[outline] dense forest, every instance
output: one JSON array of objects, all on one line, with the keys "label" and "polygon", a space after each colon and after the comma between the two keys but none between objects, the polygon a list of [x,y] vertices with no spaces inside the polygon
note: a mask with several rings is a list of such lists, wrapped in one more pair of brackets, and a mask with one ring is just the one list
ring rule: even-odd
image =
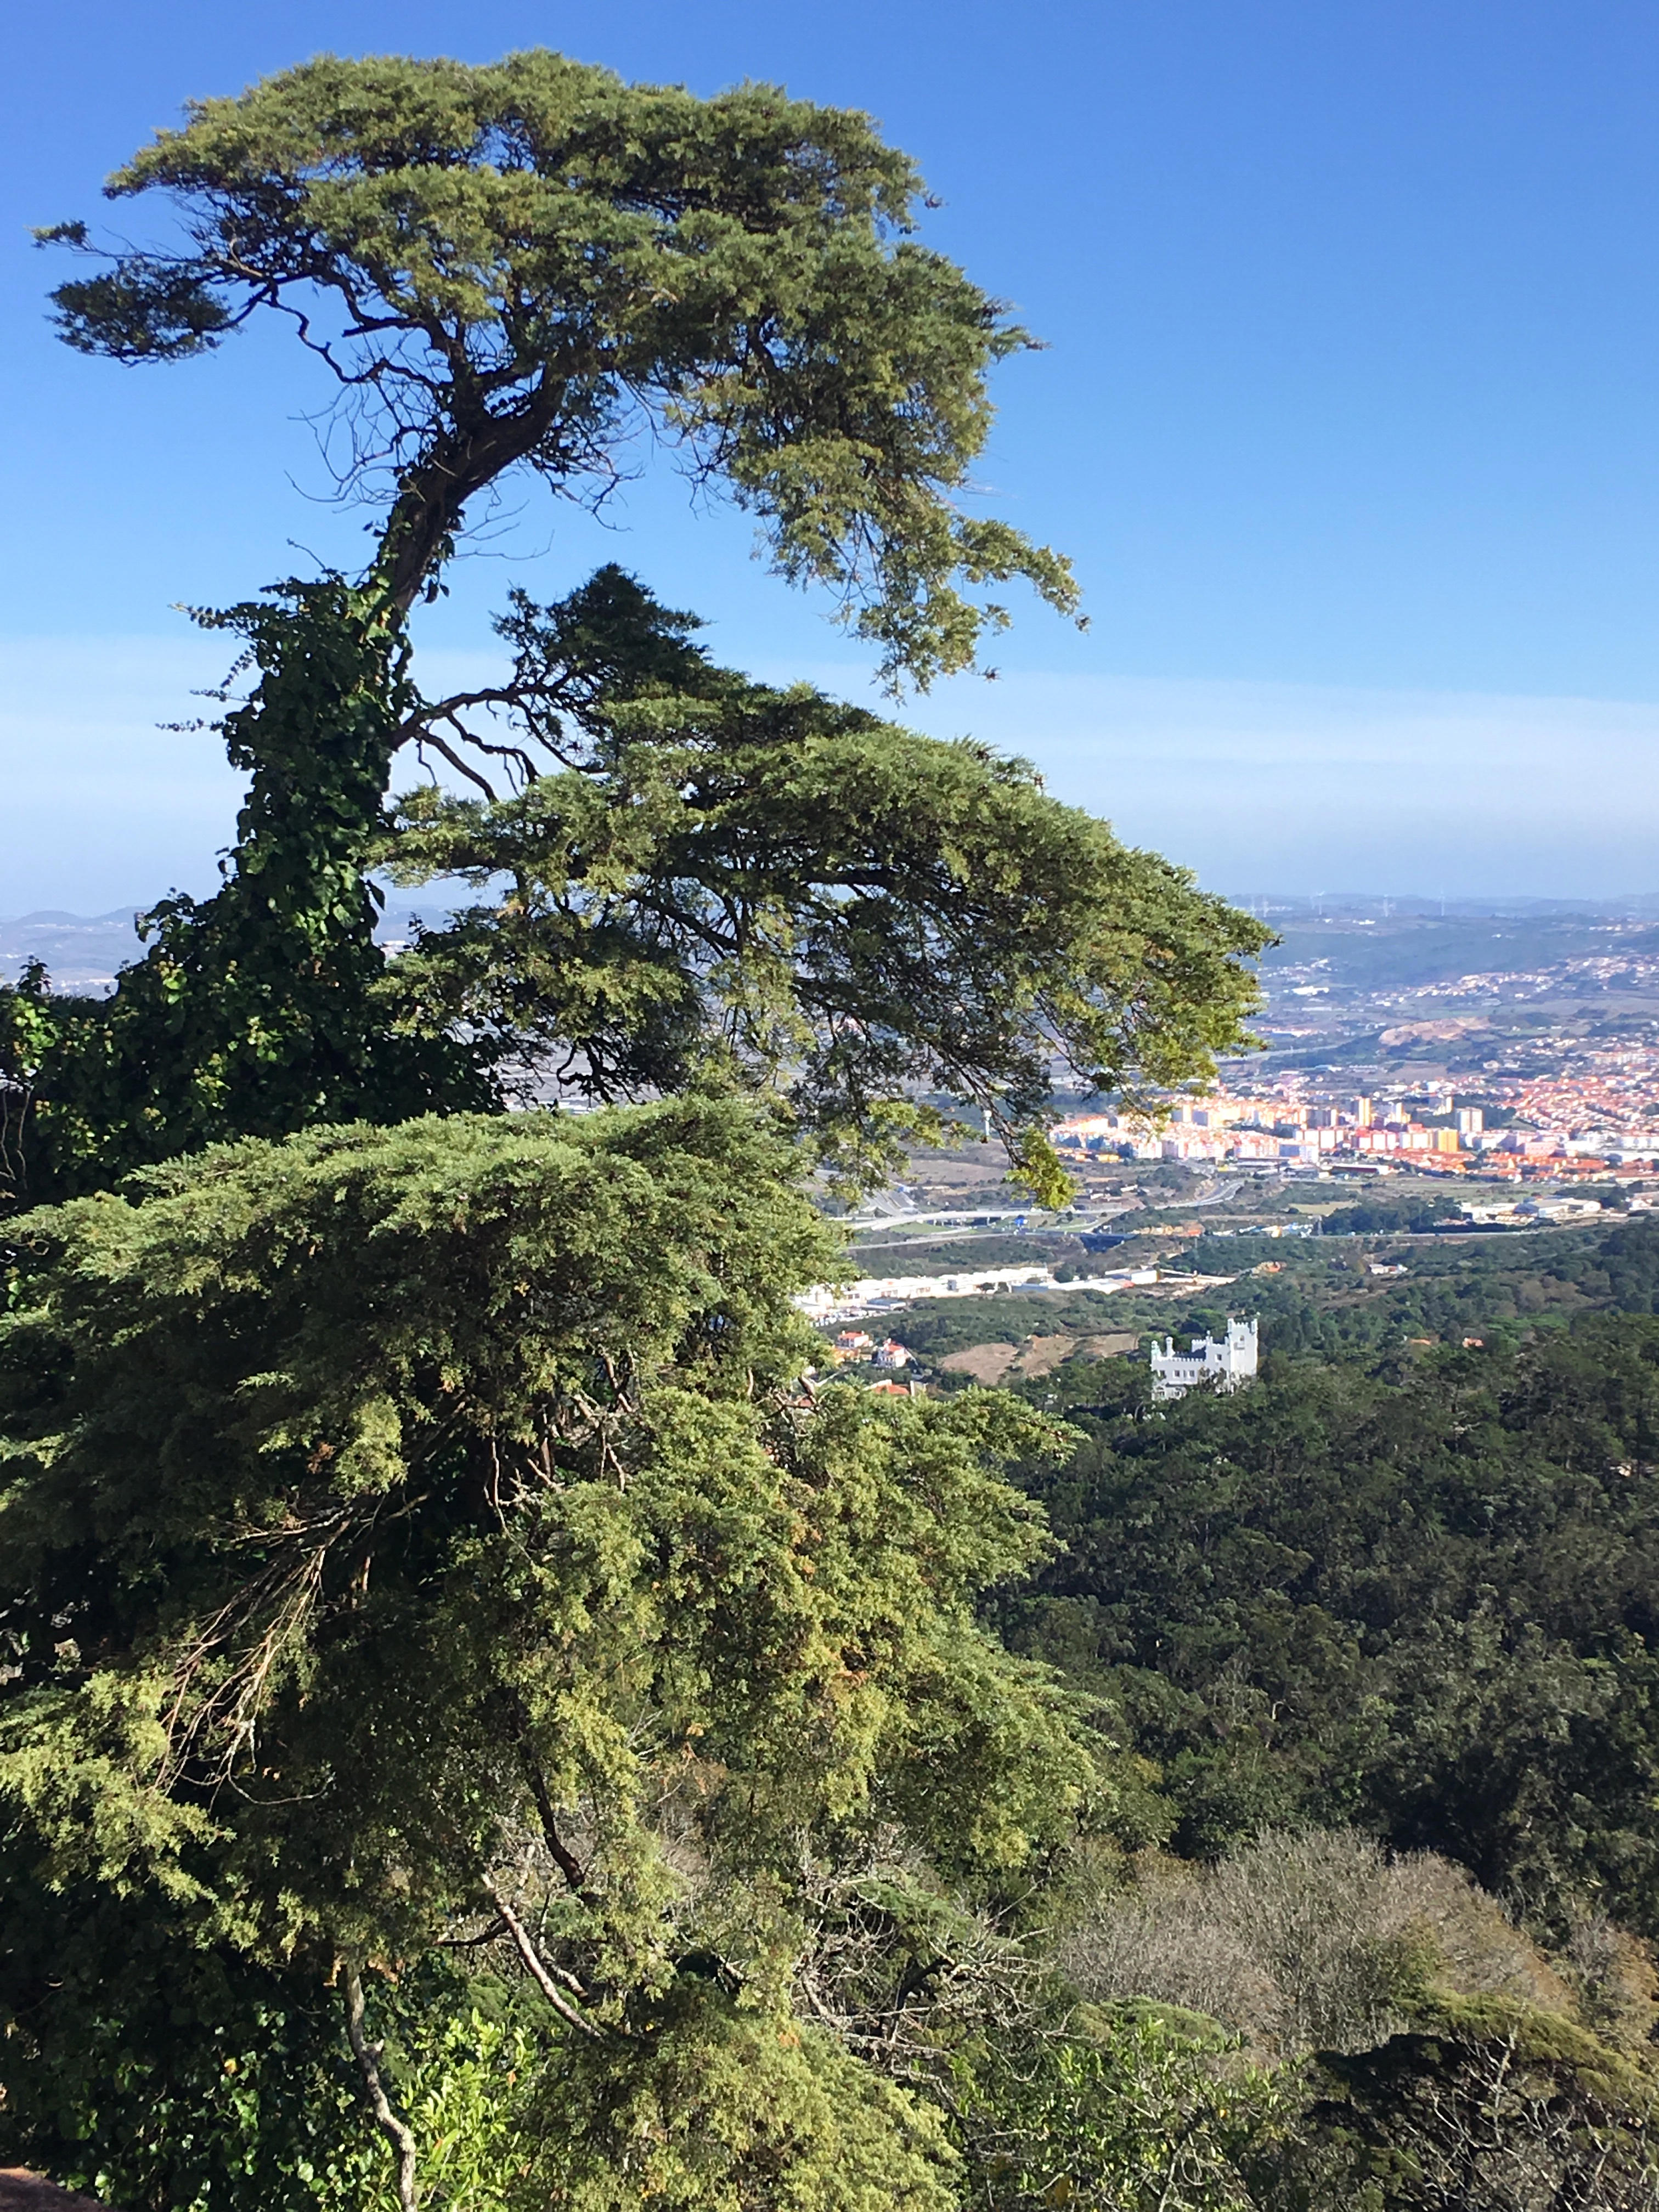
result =
[{"label": "dense forest", "polygon": [[[1014,1386],[1076,1437],[1064,1457],[1029,1462],[1019,1482],[1044,1511],[1053,1549],[1032,1578],[991,1592],[981,1612],[1012,1650],[1055,1668],[1115,1757],[1115,1869],[1058,1945],[1063,1968],[1091,2005],[1227,2033],[1291,2101],[1229,2154],[1231,2203],[1641,2205],[1656,2201],[1646,2136],[1659,1992],[1653,1954],[1659,1790],[1659,1224],[1640,1216],[1577,1231],[1428,1240],[1414,1211],[1393,1207],[1380,1219],[1328,1217],[1325,1238],[1291,1248],[1241,1233],[1200,1243],[1198,1264],[1247,1269],[1228,1290],[1159,1306],[1146,1295],[1066,1292],[939,1303],[905,1316],[904,1337],[927,1358],[994,1338],[1079,1346],[1058,1368]],[[1089,1347],[1107,1318],[1181,1330],[1214,1328],[1241,1304],[1261,1317],[1265,1364],[1252,1389],[1153,1406],[1144,1357],[1097,1358]],[[1512,2058],[1530,2086],[1510,2109],[1494,2083]],[[1605,2163],[1577,2165],[1565,2145],[1576,2130]],[[1410,1272],[1372,1278],[1378,1255]]]},{"label": "dense forest", "polygon": [[1649,1813],[1659,1773],[1659,1709],[1654,1705],[1659,1516],[1659,1321],[1608,1317],[1508,1352],[1452,1350],[1407,1371],[1304,1356],[1272,1356],[1257,1386],[1231,1399],[1197,1394],[1174,1406],[1072,1412],[1085,1438],[1063,1469],[1029,1476],[1061,1548],[1030,1590],[1005,1598],[1000,1621],[1015,1648],[1042,1655],[1108,1701],[1127,1739],[1156,1765],[1177,1852],[1208,1860],[1273,1827],[1359,1826],[1398,1850],[1441,1851],[1554,1930],[1595,1909],[1653,1936],[1656,1835]]}]

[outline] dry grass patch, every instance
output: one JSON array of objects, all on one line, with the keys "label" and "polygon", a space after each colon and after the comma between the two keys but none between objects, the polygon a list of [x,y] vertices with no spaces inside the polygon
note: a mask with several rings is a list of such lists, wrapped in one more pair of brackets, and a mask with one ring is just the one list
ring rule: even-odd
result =
[{"label": "dry grass patch", "polygon": [[939,1364],[945,1370],[965,1374],[975,1382],[989,1386],[1002,1381],[1018,1358],[1018,1346],[1003,1340],[974,1346],[945,1356]]}]

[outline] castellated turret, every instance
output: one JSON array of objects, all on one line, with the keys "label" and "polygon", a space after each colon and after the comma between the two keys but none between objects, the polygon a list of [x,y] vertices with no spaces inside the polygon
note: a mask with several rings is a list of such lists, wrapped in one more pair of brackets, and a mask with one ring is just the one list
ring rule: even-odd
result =
[{"label": "castellated turret", "polygon": [[1173,1338],[1166,1337],[1160,1346],[1155,1339],[1151,1353],[1153,1398],[1156,1402],[1176,1398],[1200,1383],[1211,1382],[1223,1394],[1230,1395],[1255,1380],[1258,1370],[1258,1323],[1255,1316],[1246,1321],[1230,1316],[1224,1338],[1218,1340],[1207,1335],[1192,1338],[1189,1354],[1175,1351]]}]

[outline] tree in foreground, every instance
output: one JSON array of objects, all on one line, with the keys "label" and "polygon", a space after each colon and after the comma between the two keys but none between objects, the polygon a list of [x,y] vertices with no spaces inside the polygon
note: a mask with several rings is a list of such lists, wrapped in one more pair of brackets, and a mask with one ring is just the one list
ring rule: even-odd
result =
[{"label": "tree in foreground", "polygon": [[[3,1010],[6,1071],[34,1100],[27,1196],[52,1199],[234,1133],[279,1134],[322,1121],[489,1107],[497,1092],[490,1056],[436,1004],[386,992],[373,934],[383,798],[398,749],[418,742],[470,773],[516,763],[530,775],[562,696],[670,692],[689,669],[630,608],[517,606],[504,623],[517,658],[513,685],[484,700],[422,702],[409,673],[409,613],[435,592],[473,505],[515,468],[575,500],[603,497],[641,434],[673,448],[694,477],[750,508],[786,576],[829,586],[896,679],[961,667],[1003,610],[981,588],[1022,575],[1061,609],[1075,599],[1065,563],[959,503],[989,421],[986,371],[1029,340],[963,274],[913,236],[919,179],[860,115],[811,106],[761,86],[703,100],[532,52],[483,70],[447,63],[319,61],[191,112],[110,181],[112,197],[167,196],[183,235],[173,251],[122,252],[55,295],[69,343],[127,362],[173,362],[210,350],[253,315],[279,313],[338,386],[343,475],[381,518],[364,574],[313,578],[206,619],[242,636],[257,680],[222,725],[234,762],[252,775],[224,889],[204,905],[174,896],[151,916],[152,947],[101,1008],[52,1000],[38,975]],[[963,969],[969,994],[1006,980],[1008,1048],[953,1072],[994,1098],[1010,1127],[1031,1127],[1029,1066],[1069,1038],[1049,1034],[1057,1000],[1080,1000],[1071,1027],[1154,1034],[1156,1017],[1191,1010],[1164,1059],[1200,1072],[1173,1044],[1230,1041],[1248,995],[1235,965],[1261,934],[1168,871],[1101,849],[1079,878],[1069,836],[986,756],[963,753],[925,775],[908,845],[964,904],[957,931],[908,932],[948,1000],[987,896],[1005,955],[1025,936],[1054,973],[1046,1007],[1024,967]],[[819,701],[782,717],[728,691],[723,718],[803,757],[799,784],[724,796],[734,830],[770,838],[774,908],[787,917],[877,888],[890,913],[918,873],[893,848],[897,803],[925,749]],[[848,1068],[852,1027],[879,1039],[833,1099],[872,1127],[896,1101],[892,1069],[927,1055],[902,1020],[817,983],[803,1054]],[[793,834],[831,789],[805,756],[857,731],[883,790],[870,823],[843,804],[834,838]],[[956,843],[924,787],[953,779],[955,829],[981,817],[977,837]],[[730,970],[730,942],[717,931],[697,951],[701,973]],[[741,953],[788,957],[769,914]],[[698,927],[676,913],[665,926],[680,965]],[[84,225],[42,234],[91,254]],[[1052,890],[1064,922],[1041,926],[1041,897]]]},{"label": "tree in foreground", "polygon": [[[790,1301],[834,1261],[799,1178],[821,1157],[863,1178],[942,1093],[978,1103],[1038,1189],[1059,1188],[1040,1138],[1054,1056],[1115,1084],[1196,1077],[1239,1031],[1257,929],[978,746],[933,744],[804,690],[774,692],[710,665],[678,617],[613,570],[552,608],[514,599],[510,680],[470,699],[422,700],[410,677],[407,625],[479,496],[517,465],[578,496],[603,489],[641,422],[757,512],[787,574],[833,586],[897,675],[961,666],[996,610],[969,594],[1017,574],[1069,605],[1063,566],[952,503],[986,427],[985,369],[1021,339],[962,276],[907,235],[916,180],[862,120],[753,88],[707,103],[531,54],[495,68],[325,61],[196,111],[111,187],[173,193],[190,242],[174,255],[132,253],[57,295],[70,342],[126,360],[179,359],[271,308],[341,380],[355,483],[385,507],[373,561],[210,618],[246,638],[256,680],[222,727],[252,785],[222,892],[158,909],[151,949],[106,1003],[54,1000],[37,976],[1,1005],[9,1074],[33,1096],[27,1196],[64,1200],[12,1218],[0,1363],[3,2013],[8,2144],[130,2206],[740,2207],[863,2212],[1040,2195],[1049,2126],[981,2124],[992,2077],[1058,2112],[1126,2077],[1075,2050],[1035,1937],[1039,1885],[1091,1824],[1135,1832],[1145,1780],[975,1623],[980,1594],[1030,1570],[1044,1539],[999,1466],[1043,1448],[1042,1424],[997,1397],[894,1407],[800,1385],[811,1341]],[[1150,2051],[1140,2166],[1207,2114],[1226,2194],[1225,2087],[1180,2039]],[[509,886],[386,964],[372,941],[374,870]],[[550,1062],[600,1114],[501,1115],[515,1072]],[[477,796],[384,798],[402,747],[444,754]]]},{"label": "tree in foreground", "polygon": [[[343,1089],[302,1093],[275,1060],[257,1062],[276,1089],[251,1098],[203,1032],[231,1001],[204,992],[217,927],[188,915],[112,1002],[52,1000],[27,987],[9,1000],[13,1059],[38,1090],[35,1196],[106,1184],[117,1169],[230,1125],[267,1135],[335,1110],[388,1121],[436,1096],[451,1111],[500,1105],[522,1077],[608,1103],[718,1079],[787,1101],[808,1151],[855,1182],[885,1173],[902,1143],[938,1135],[957,1103],[969,1103],[1048,1202],[1064,1202],[1067,1186],[1042,1134],[1056,1065],[1118,1091],[1200,1076],[1237,1036],[1255,988],[1241,958],[1259,943],[1259,927],[1157,856],[1123,847],[1103,823],[1049,799],[1031,770],[972,743],[930,741],[802,686],[780,692],[714,666],[690,638],[696,626],[613,568],[551,608],[519,599],[507,623],[514,668],[501,686],[459,700],[410,702],[402,740],[419,744],[470,715],[507,763],[481,757],[471,799],[419,786],[360,837],[359,870],[377,865],[405,884],[461,879],[489,896],[387,964],[365,933],[349,1059],[334,1062]],[[276,965],[264,969],[261,1004],[280,1027],[316,980]],[[234,879],[231,905],[264,879],[256,870]],[[144,1056],[123,1074],[121,1038]]]},{"label": "tree in foreground", "polygon": [[[848,1389],[805,1398],[797,1379],[811,1340],[788,1297],[826,1261],[824,1231],[790,1183],[787,1146],[729,1098],[593,1116],[465,1117],[226,1147],[149,1175],[134,1199],[84,1199],[21,1224],[27,1271],[0,1340],[0,1406],[9,1473],[0,1560],[9,1655],[0,1780],[6,1798],[5,2129],[10,2150],[100,2184],[127,2206],[363,2203],[395,2172],[403,2203],[949,2205],[956,2164],[919,2051],[948,2056],[950,2008],[925,2002],[927,1977],[954,1960],[970,2014],[1031,1974],[1017,1941],[1020,1898],[1090,1801],[1109,1788],[1044,1679],[975,1625],[975,1593],[1037,1555],[1041,1525],[994,1466],[1045,1442],[1037,1419],[997,1395],[889,1407]],[[909,2085],[857,2055],[855,2034],[909,1977]],[[842,1972],[850,1915],[881,1954]],[[471,2196],[444,2160],[478,2164]]]}]

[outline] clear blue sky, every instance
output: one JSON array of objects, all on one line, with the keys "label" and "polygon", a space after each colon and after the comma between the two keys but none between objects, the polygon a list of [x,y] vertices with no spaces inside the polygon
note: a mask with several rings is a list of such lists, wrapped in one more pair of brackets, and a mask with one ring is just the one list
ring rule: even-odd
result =
[{"label": "clear blue sky", "polygon": [[[908,711],[928,728],[977,730],[1039,758],[1059,788],[1229,889],[1600,891],[1659,890],[1659,12],[1644,0],[1080,0],[846,1],[836,9],[734,0],[470,1],[468,5],[63,0],[13,18],[0,246],[11,520],[0,556],[0,911],[106,906],[209,880],[235,799],[208,739],[154,732],[216,668],[222,647],[191,637],[171,604],[228,601],[318,555],[350,560],[361,519],[330,509],[305,412],[328,395],[279,331],[173,369],[126,371],[69,354],[42,313],[54,264],[27,244],[27,225],[99,211],[98,181],[192,94],[222,93],[319,50],[442,52],[479,61],[531,43],[706,92],[750,75],[874,112],[945,201],[927,232],[1049,343],[998,372],[999,426],[981,473],[1002,513],[1075,556],[1094,623],[1084,639],[1030,603],[995,656],[1001,683],[958,682]],[[555,510],[532,486],[426,634],[427,652],[469,661],[489,647],[488,609],[518,580],[549,597],[609,556],[709,617],[724,657],[857,689],[861,664],[842,637],[753,562],[741,519],[693,514],[672,481],[640,487],[611,537]]]}]

